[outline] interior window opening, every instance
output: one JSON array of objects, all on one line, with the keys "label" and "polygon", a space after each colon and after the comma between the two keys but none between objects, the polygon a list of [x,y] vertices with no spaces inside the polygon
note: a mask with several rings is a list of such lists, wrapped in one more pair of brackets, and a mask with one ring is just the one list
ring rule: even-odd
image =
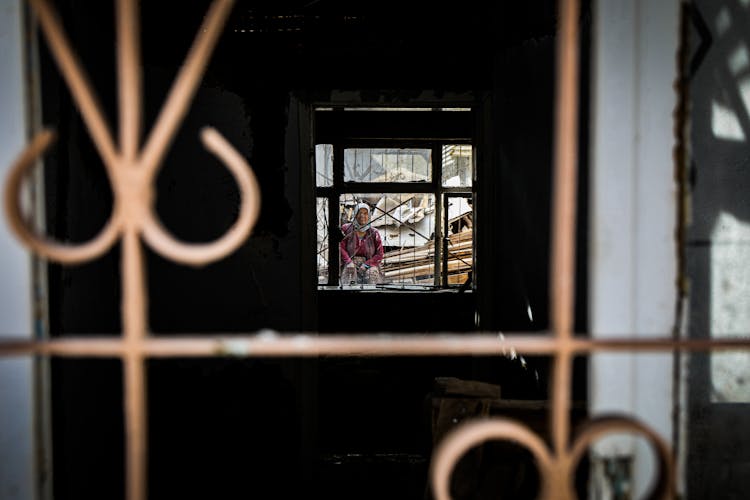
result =
[{"label": "interior window opening", "polygon": [[341,143],[320,143],[315,145],[317,249],[316,256],[318,286],[325,289],[376,290],[413,290],[468,289],[472,283],[474,243],[473,190],[474,152],[471,143],[446,142],[425,140],[408,144],[397,140],[380,142],[377,146]]}]

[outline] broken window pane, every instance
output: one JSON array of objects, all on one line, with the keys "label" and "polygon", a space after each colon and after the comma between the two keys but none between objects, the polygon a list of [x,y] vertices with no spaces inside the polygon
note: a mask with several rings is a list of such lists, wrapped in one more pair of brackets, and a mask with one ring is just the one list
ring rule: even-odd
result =
[{"label": "broken window pane", "polygon": [[317,187],[327,187],[333,185],[333,146],[330,144],[317,144],[315,147],[316,183]]},{"label": "broken window pane", "polygon": [[472,145],[444,145],[442,148],[442,185],[445,187],[471,187],[473,174]]},{"label": "broken window pane", "polygon": [[318,284],[327,284],[329,273],[329,225],[328,200],[325,198],[318,197],[316,203],[317,231],[317,256]]},{"label": "broken window pane", "polygon": [[344,150],[344,182],[430,182],[432,177],[431,149],[424,149],[402,148],[398,149],[370,148],[350,148]]},{"label": "broken window pane", "polygon": [[448,285],[458,285],[466,283],[469,279],[473,268],[473,205],[471,195],[451,195],[446,197],[447,213],[447,223],[444,253],[447,263],[446,280]]}]

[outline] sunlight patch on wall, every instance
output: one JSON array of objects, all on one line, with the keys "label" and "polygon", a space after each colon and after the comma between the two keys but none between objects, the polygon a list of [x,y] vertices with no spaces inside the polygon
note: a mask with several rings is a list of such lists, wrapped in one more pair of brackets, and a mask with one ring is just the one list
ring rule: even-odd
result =
[{"label": "sunlight patch on wall", "polygon": [[745,108],[746,113],[750,114],[750,76],[749,76],[742,79],[739,83],[739,92]]},{"label": "sunlight patch on wall", "polygon": [[750,61],[746,44],[742,43],[730,54],[728,62],[730,70],[735,77],[739,73],[747,68],[750,63]]},{"label": "sunlight patch on wall", "polygon": [[745,136],[735,112],[729,108],[722,105],[716,101],[712,101],[712,108],[711,125],[713,133],[717,138],[735,141],[745,141]]},{"label": "sunlight patch on wall", "polygon": [[[710,322],[712,338],[727,338],[746,337],[750,335],[750,259],[750,223],[739,220],[729,213],[722,212],[718,218],[712,234],[711,265],[711,318]],[[717,351],[710,355],[711,362],[712,402],[750,402],[750,351]]]},{"label": "sunlight patch on wall", "polygon": [[728,10],[726,6],[723,6],[718,13],[716,17],[715,22],[716,30],[719,36],[723,35],[731,26],[731,18]]}]

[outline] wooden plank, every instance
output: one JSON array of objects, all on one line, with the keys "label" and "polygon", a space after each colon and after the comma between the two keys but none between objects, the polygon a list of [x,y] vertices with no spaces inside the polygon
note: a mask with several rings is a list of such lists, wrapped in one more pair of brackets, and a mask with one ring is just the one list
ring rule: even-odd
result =
[{"label": "wooden plank", "polygon": [[[409,278],[416,280],[434,275],[434,239],[421,247],[409,248],[403,248],[386,253],[383,262],[383,270],[387,279],[394,280]],[[468,271],[473,267],[473,231],[463,231],[448,236],[449,242],[447,256],[448,284],[463,284],[468,278]]]},{"label": "wooden plank", "polygon": [[[417,266],[407,267],[395,270],[384,271],[387,278],[412,277],[422,276],[434,273],[432,264]],[[448,262],[448,273],[469,269],[471,269],[472,260],[468,259],[464,261],[455,259]]]},{"label": "wooden plank", "polygon": [[464,272],[466,273],[450,274],[448,277],[448,284],[453,285],[464,284],[468,280],[469,272]]}]

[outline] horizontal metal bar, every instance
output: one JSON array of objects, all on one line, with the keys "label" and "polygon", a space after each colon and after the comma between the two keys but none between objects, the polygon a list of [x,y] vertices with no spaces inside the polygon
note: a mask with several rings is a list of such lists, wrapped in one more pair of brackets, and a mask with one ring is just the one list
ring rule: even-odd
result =
[{"label": "horizontal metal bar", "polygon": [[104,357],[118,357],[134,351],[149,357],[211,357],[215,356],[264,357],[361,356],[406,356],[521,355],[553,355],[563,349],[577,355],[600,351],[705,351],[750,349],[750,338],[694,339],[675,340],[670,338],[630,338],[590,339],[577,336],[569,340],[556,338],[548,333],[534,334],[522,333],[502,335],[496,333],[484,334],[439,333],[425,335],[391,334],[387,333],[326,335],[282,333],[268,330],[255,334],[233,335],[220,334],[200,336],[190,335],[161,337],[153,336],[134,342],[118,337],[76,337],[38,341],[22,341],[0,338],[0,356],[28,355]]}]

